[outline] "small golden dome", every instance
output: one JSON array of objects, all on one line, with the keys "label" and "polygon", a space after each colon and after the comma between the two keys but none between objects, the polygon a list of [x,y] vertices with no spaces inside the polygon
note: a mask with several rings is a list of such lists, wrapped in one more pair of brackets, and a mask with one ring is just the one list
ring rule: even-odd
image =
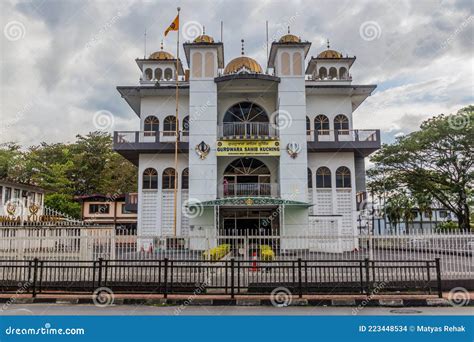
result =
[{"label": "small golden dome", "polygon": [[214,43],[214,39],[211,36],[204,34],[201,35],[195,38],[193,42],[196,43]]},{"label": "small golden dome", "polygon": [[161,50],[151,54],[149,57],[149,59],[158,60],[172,60],[176,58],[170,53],[162,50]]},{"label": "small golden dome", "polygon": [[224,74],[230,74],[237,73],[243,70],[244,70],[250,73],[262,73],[262,69],[258,62],[251,58],[246,56],[240,56],[230,61],[226,66],[224,70]]},{"label": "small golden dome", "polygon": [[286,34],[280,38],[279,43],[300,43],[301,41],[302,40],[298,37],[292,34]]},{"label": "small golden dome", "polygon": [[328,49],[322,52],[318,55],[318,58],[323,58],[338,59],[343,57],[341,53],[337,51]]}]

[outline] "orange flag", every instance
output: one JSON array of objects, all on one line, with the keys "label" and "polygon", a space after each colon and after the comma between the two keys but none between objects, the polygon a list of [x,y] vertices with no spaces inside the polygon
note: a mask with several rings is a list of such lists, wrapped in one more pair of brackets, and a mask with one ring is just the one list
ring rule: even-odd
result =
[{"label": "orange flag", "polygon": [[164,33],[165,37],[166,37],[169,32],[172,31],[178,31],[179,27],[179,13],[170,25],[166,30]]}]

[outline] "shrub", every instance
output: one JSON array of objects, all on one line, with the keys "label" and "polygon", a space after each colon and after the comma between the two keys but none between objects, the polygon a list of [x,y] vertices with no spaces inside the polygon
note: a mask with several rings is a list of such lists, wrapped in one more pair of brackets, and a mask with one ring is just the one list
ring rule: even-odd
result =
[{"label": "shrub", "polygon": [[260,245],[260,257],[262,261],[270,261],[274,260],[275,256],[275,254],[271,246],[267,245]]},{"label": "shrub", "polygon": [[231,245],[229,244],[223,244],[216,247],[212,248],[208,251],[205,251],[203,254],[204,259],[208,260],[217,261],[221,259],[229,253],[231,249]]}]

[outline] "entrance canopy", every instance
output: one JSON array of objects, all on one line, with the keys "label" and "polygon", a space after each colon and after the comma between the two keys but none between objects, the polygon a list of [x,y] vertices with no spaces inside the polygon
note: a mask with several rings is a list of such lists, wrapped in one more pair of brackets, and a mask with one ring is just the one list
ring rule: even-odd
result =
[{"label": "entrance canopy", "polygon": [[251,206],[277,206],[281,205],[284,206],[305,207],[309,207],[313,205],[305,202],[287,200],[278,198],[268,197],[227,197],[225,198],[219,199],[201,202],[196,201],[188,203],[188,207],[198,206],[203,207],[230,206],[248,207]]}]

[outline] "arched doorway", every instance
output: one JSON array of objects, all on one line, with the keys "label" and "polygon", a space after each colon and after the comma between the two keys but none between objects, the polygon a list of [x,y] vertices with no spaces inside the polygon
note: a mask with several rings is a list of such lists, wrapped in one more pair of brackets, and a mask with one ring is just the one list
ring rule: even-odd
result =
[{"label": "arched doorway", "polygon": [[271,196],[271,173],[267,166],[260,160],[253,158],[239,158],[229,164],[224,171],[223,180],[223,197],[256,196]]},{"label": "arched doorway", "polygon": [[256,136],[269,136],[270,132],[270,128],[269,117],[263,108],[257,104],[247,101],[238,103],[230,107],[226,112],[223,119],[223,126],[222,137],[235,137],[250,138]]}]

